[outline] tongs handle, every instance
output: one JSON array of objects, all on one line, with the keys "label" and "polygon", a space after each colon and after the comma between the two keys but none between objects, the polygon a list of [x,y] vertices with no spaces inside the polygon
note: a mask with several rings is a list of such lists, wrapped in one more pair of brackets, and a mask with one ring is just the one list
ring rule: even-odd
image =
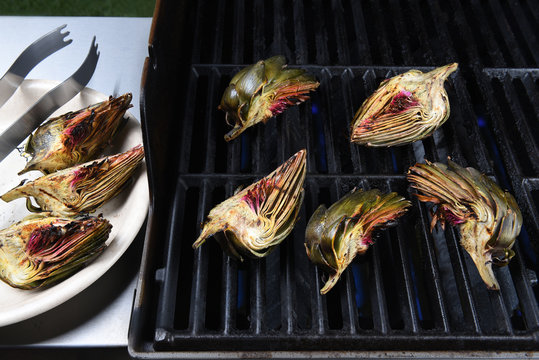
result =
[{"label": "tongs handle", "polygon": [[41,124],[45,120],[55,111],[79,93],[87,84],[91,78],[95,70],[99,56],[94,36],[90,50],[84,62],[73,75],[41,97],[38,101],[34,103],[30,109],[17,120],[0,135],[0,161],[2,160]]},{"label": "tongs handle", "polygon": [[71,39],[65,40],[70,32],[60,33],[67,25],[65,24],[46,34],[35,41],[24,50],[14,62],[0,80],[0,107],[7,101],[20,85],[29,72],[39,63],[50,55],[68,45],[73,41]]}]

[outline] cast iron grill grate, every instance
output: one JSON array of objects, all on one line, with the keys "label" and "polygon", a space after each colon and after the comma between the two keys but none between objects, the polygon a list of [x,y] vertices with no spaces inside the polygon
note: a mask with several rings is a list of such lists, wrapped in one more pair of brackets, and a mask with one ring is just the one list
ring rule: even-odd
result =
[{"label": "cast iron grill grate", "polygon": [[[536,287],[537,249],[532,246],[539,239],[538,102],[537,38],[534,32],[539,15],[533,2],[425,1],[220,1],[214,2],[158,2],[142,101],[143,122],[152,197],[152,207],[139,287],[132,318],[130,348],[134,355],[152,356],[187,351],[302,351],[467,349],[513,350],[538,349],[539,312]],[[419,160],[444,161],[449,155],[459,163],[475,167],[515,194],[524,216],[524,225],[515,247],[517,254],[508,267],[495,270],[502,291],[487,291],[468,255],[458,245],[458,233],[452,229],[429,231],[430,209],[409,193],[405,170]],[[233,194],[235,189],[263,177],[301,148],[308,149],[306,195],[296,227],[283,244],[263,260],[239,262],[225,256],[213,239],[194,252],[191,247],[200,230],[199,226],[211,208]],[[350,121],[363,100],[385,79],[413,68],[425,70],[454,61],[460,62],[459,71],[445,84],[451,103],[451,119],[431,137],[408,146],[374,150],[348,143]],[[354,187],[396,191],[412,200],[414,206],[396,227],[383,232],[366,255],[356,260],[329,295],[320,296],[323,273],[307,261],[303,244],[305,224],[319,203],[331,204]],[[235,141],[227,144],[222,137],[228,128],[217,106],[230,78],[243,66],[278,53],[288,56],[290,66],[301,66],[317,76],[321,84],[310,100],[263,124],[251,128]]]}]

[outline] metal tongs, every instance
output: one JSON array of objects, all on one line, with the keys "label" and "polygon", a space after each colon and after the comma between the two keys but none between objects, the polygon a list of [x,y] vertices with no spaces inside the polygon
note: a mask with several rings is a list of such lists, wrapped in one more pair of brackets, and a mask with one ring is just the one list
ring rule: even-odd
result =
[{"label": "metal tongs", "polygon": [[[87,57],[79,68],[73,75],[41,97],[18,119],[0,135],[0,162],[28,136],[36,128],[55,111],[79,93],[87,84],[93,75],[99,56],[94,36]],[[62,25],[31,44],[17,59],[0,81],[0,107],[8,100],[31,70],[35,66],[49,55],[71,43],[71,40],[63,41],[69,32],[62,34],[61,30],[67,26]]]},{"label": "metal tongs", "polygon": [[68,25],[64,24],[35,41],[24,50],[15,61],[0,80],[0,108],[8,100],[20,85],[31,70],[39,63],[50,55],[68,45],[73,41],[71,39],[67,40],[65,38],[70,34],[69,32],[61,33],[61,31]]}]

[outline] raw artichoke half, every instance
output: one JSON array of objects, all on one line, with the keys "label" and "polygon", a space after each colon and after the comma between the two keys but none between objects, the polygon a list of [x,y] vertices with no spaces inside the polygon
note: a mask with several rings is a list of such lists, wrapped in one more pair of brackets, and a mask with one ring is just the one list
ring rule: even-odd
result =
[{"label": "raw artichoke half", "polygon": [[357,255],[364,254],[373,243],[372,232],[376,229],[387,227],[406,212],[410,202],[394,192],[383,195],[378,189],[365,191],[353,189],[352,191],[333,204],[327,209],[324,205],[320,205],[310,218],[306,229],[305,244],[307,255],[312,262],[319,266],[329,274],[329,278],[319,293],[326,294],[337,282],[344,271]]},{"label": "raw artichoke half", "polygon": [[45,174],[70,167],[90,160],[104,148],[116,133],[122,121],[126,110],[131,107],[130,103],[132,98],[132,94],[128,93],[116,98],[111,97],[106,101],[95,104],[75,112],[70,112],[49,120],[43,124],[29,137],[22,155],[30,159],[24,169],[17,173],[20,175],[32,170],[38,170]]},{"label": "raw artichoke half", "polygon": [[461,245],[468,252],[475,264],[481,277],[489,289],[498,290],[499,286],[492,269],[492,263],[500,266],[507,265],[514,254],[512,248],[516,238],[520,232],[522,221],[522,216],[519,208],[514,198],[510,193],[501,190],[499,186],[483,174],[471,167],[464,168],[448,159],[448,165],[437,163],[416,164],[408,170],[408,179],[413,187],[421,193],[416,195],[420,201],[433,203],[437,206],[432,218],[431,230],[438,221],[444,227],[446,221],[459,228]]},{"label": "raw artichoke half", "polygon": [[101,253],[106,247],[105,243],[113,226],[106,219],[93,217],[85,217],[77,220],[39,215],[33,215],[5,229],[0,231],[0,279],[13,287],[24,289],[31,289],[51,285],[73,274]]},{"label": "raw artichoke half", "polygon": [[418,70],[412,70],[384,81],[380,85],[378,89],[368,98],[364,102],[354,117],[351,128],[351,142],[374,147],[404,145],[424,138],[430,135],[448,119],[450,112],[450,108],[447,94],[444,88],[444,82],[450,74],[457,69],[458,63],[452,63],[425,73]]},{"label": "raw artichoke half", "polygon": [[286,69],[286,61],[284,56],[275,56],[266,60],[262,60],[241,70],[234,76],[225,90],[220,104],[218,108],[226,112],[226,122],[232,126],[231,121],[235,122],[233,129],[225,135],[225,140],[229,141],[237,137],[247,128],[260,122],[265,122],[270,118],[279,114],[292,105],[296,105],[308,99],[308,93],[315,90],[319,85],[315,78],[302,69]]},{"label": "raw artichoke half", "polygon": [[306,150],[301,150],[267,176],[255,183],[240,191],[215,207],[210,212],[200,235],[193,245],[195,249],[202,245],[208,237],[213,235],[226,253],[241,260],[246,256],[252,258],[259,258],[265,256],[285,239],[294,227],[304,194],[303,185],[306,172]]},{"label": "raw artichoke half", "polygon": [[[27,197],[27,207],[30,211],[37,212],[46,211],[58,216],[75,216],[80,213],[89,213],[94,211],[104,203],[118,194],[131,176],[144,157],[144,151],[141,144],[126,152],[96,160],[47,175],[41,177],[33,181],[23,183],[1,196],[0,198],[7,202],[23,197]],[[35,207],[30,200],[32,196],[40,207]]]}]

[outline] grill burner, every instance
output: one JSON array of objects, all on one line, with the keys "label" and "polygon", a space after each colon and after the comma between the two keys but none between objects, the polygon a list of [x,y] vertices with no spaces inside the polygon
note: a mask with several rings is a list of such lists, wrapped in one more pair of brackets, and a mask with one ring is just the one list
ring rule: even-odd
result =
[{"label": "grill burner", "polygon": [[[525,350],[539,348],[539,312],[536,279],[539,230],[539,170],[538,47],[535,31],[539,14],[533,2],[455,0],[441,1],[266,1],[198,2],[161,0],[157,2],[148,61],[145,69],[141,105],[152,201],[140,280],[133,310],[129,343],[131,354],[137,357],[185,356],[188,351],[318,351],[401,350]],[[409,192],[405,169],[419,160],[443,161],[450,155],[457,163],[478,168],[514,194],[523,213],[524,225],[514,249],[516,253],[508,267],[495,269],[502,291],[487,291],[470,258],[460,246],[456,230],[429,232],[430,210]],[[200,231],[199,225],[212,207],[233,194],[233,190],[263,177],[301,148],[308,148],[306,195],[294,232],[272,253],[262,260],[239,262],[227,257],[213,240],[194,252],[190,247]],[[457,60],[460,70],[445,83],[451,105],[451,117],[433,136],[412,145],[386,149],[372,149],[348,143],[350,121],[363,100],[374,91],[382,80],[413,68],[424,71]],[[330,205],[355,186],[397,192],[412,200],[413,206],[397,226],[382,233],[367,254],[356,259],[328,295],[319,295],[324,274],[309,262],[303,245],[306,223],[320,202]],[[232,76],[244,66],[276,54],[286,55],[292,68],[297,64],[320,79],[320,87],[305,104],[291,108],[265,125],[255,125],[229,144],[222,139],[228,128],[217,105]]]}]

